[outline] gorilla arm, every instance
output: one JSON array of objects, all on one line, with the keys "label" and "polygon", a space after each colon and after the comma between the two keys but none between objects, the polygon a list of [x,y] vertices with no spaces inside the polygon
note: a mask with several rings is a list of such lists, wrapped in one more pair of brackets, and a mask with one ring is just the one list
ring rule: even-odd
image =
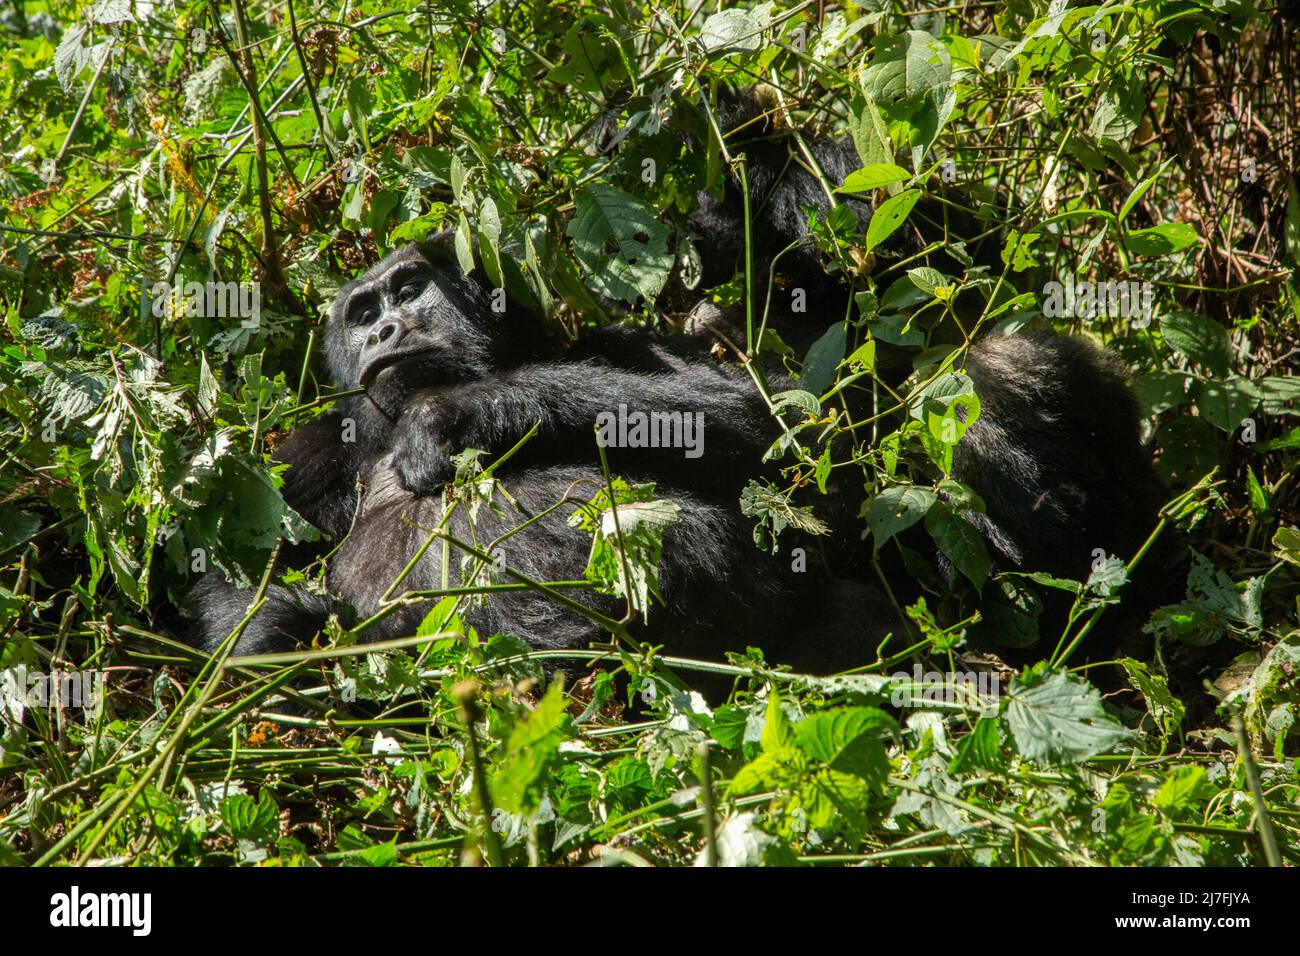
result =
[{"label": "gorilla arm", "polygon": [[[410,403],[397,427],[393,445],[399,475],[407,490],[426,495],[453,475],[449,455],[464,448],[480,448],[495,458],[511,448],[537,423],[540,433],[519,451],[519,460],[535,464],[595,459],[596,424],[641,412],[646,421],[646,442],[619,441],[620,431],[604,442],[612,470],[635,474],[650,471],[666,482],[683,482],[696,490],[738,493],[736,475],[757,465],[776,434],[775,424],[750,383],[705,362],[689,363],[670,374],[653,374],[617,368],[597,359],[523,365],[468,384],[424,390]],[[652,432],[659,447],[647,447]]]}]

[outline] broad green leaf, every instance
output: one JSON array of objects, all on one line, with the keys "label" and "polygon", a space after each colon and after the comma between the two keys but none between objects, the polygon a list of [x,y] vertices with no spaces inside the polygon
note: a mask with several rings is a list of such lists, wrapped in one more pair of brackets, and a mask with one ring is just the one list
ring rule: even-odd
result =
[{"label": "broad green leaf", "polygon": [[920,197],[920,190],[910,188],[885,201],[872,215],[868,225],[865,241],[865,249],[869,252],[881,244],[905,221]]},{"label": "broad green leaf", "polygon": [[799,379],[800,389],[819,396],[834,382],[837,369],[845,353],[847,334],[845,323],[836,321],[811,346],[805,359]]},{"label": "broad green leaf", "polygon": [[576,214],[565,230],[573,240],[574,253],[593,287],[602,294],[634,305],[640,297],[653,301],[663,287],[672,265],[672,256],[668,249],[668,230],[638,199],[608,184],[594,183],[583,188],[576,196]]},{"label": "broad green leaf", "polygon": [[1244,377],[1234,375],[1222,380],[1213,379],[1200,382],[1193,395],[1201,417],[1222,431],[1233,434],[1240,426],[1243,420],[1258,407],[1261,396],[1255,385]]},{"label": "broad green leaf", "polygon": [[1182,813],[1195,801],[1206,779],[1205,769],[1194,765],[1175,767],[1152,799],[1153,806],[1172,816]]},{"label": "broad green leaf", "polygon": [[894,149],[888,126],[875,103],[866,95],[859,95],[854,98],[851,108],[849,124],[850,132],[860,159],[868,168],[884,165],[893,166]]},{"label": "broad green leaf", "polygon": [[1173,223],[1135,231],[1128,233],[1125,239],[1128,249],[1139,256],[1155,257],[1173,254],[1194,245],[1199,239],[1193,226],[1183,223]]},{"label": "broad green leaf", "polygon": [[932,296],[937,296],[940,290],[947,286],[948,280],[943,274],[932,268],[923,266],[909,269],[907,274],[911,282],[919,289]]},{"label": "broad green leaf", "polygon": [[1161,317],[1161,331],[1167,343],[1182,355],[1220,375],[1226,374],[1232,358],[1231,342],[1227,330],[1213,320],[1205,316],[1185,311],[1177,311]]},{"label": "broad green leaf", "polygon": [[1063,672],[1029,673],[1013,681],[1005,713],[1005,720],[1020,753],[1028,759],[1051,765],[1077,764],[1110,750],[1130,737],[1131,733],[1105,712],[1099,691],[1090,684]]},{"label": "broad green leaf", "polygon": [[843,193],[864,193],[900,182],[908,181],[913,177],[907,170],[891,163],[876,163],[850,173],[836,191]]},{"label": "broad green leaf", "polygon": [[1190,399],[1186,388],[1193,378],[1184,372],[1164,370],[1156,370],[1137,377],[1132,382],[1143,416],[1157,415],[1183,405]]},{"label": "broad green leaf", "polygon": [[492,792],[498,806],[512,813],[530,813],[537,809],[544,793],[548,771],[557,758],[559,745],[571,735],[571,721],[567,712],[567,699],[558,679],[550,687],[536,708],[513,727],[506,742],[505,755],[492,781]]},{"label": "broad green leaf", "polygon": [[798,784],[801,776],[808,768],[808,759],[799,748],[792,744],[765,750],[738,771],[729,786],[729,794],[740,795],[774,789],[792,788]]},{"label": "broad green leaf", "polygon": [[762,31],[760,22],[750,11],[738,9],[727,9],[709,16],[701,29],[700,40],[708,52],[743,50],[758,50],[762,43]]},{"label": "broad green leaf", "polygon": [[880,709],[865,707],[849,707],[816,713],[794,727],[797,744],[803,752],[834,770],[854,775],[877,787],[882,786],[890,769],[882,740],[898,730],[894,719]]},{"label": "broad green leaf", "polygon": [[966,520],[944,504],[940,503],[929,509],[926,516],[926,527],[941,552],[952,562],[954,567],[973,583],[977,590],[982,589],[990,571],[990,560],[983,540],[978,531]]},{"label": "broad green leaf", "polygon": [[849,355],[847,362],[850,366],[857,365],[869,372],[875,370],[876,350],[876,341],[869,336],[866,341]]},{"label": "broad green leaf", "polygon": [[884,489],[872,499],[867,515],[867,522],[871,532],[875,548],[880,549],[894,535],[910,527],[922,519],[937,499],[933,491],[921,487],[897,485]]},{"label": "broad green leaf", "polygon": [[920,107],[925,98],[939,99],[945,95],[951,82],[951,60],[947,51],[939,41],[925,31],[911,30],[900,36],[882,35],[876,39],[874,51],[869,62],[862,72],[862,88],[879,106],[898,114]]}]

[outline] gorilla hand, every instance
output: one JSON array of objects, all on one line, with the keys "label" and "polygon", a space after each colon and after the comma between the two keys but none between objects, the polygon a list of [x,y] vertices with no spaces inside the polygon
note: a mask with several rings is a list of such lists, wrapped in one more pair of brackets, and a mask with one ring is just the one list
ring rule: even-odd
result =
[{"label": "gorilla hand", "polygon": [[473,418],[469,408],[453,399],[449,390],[439,390],[410,403],[398,424],[393,438],[391,459],[401,484],[411,493],[421,496],[431,495],[454,477],[455,467],[451,460],[452,455],[468,447],[475,447],[471,438]]}]

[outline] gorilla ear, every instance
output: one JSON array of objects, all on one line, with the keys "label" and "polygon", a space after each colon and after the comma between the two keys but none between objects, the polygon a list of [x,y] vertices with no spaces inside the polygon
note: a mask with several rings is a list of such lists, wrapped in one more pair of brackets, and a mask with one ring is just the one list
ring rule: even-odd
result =
[{"label": "gorilla ear", "polygon": [[434,265],[468,277],[483,289],[490,291],[493,287],[481,265],[483,259],[476,234],[470,236],[470,252],[472,260],[472,268],[465,270],[456,249],[456,228],[447,227],[431,235],[417,245],[423,255]]},{"label": "gorilla ear", "polygon": [[[456,248],[456,229],[445,228],[425,239],[418,247],[432,264],[465,276],[487,295],[493,295],[497,288],[481,265],[484,259],[477,236],[471,236],[470,249],[474,267],[467,272],[463,269]],[[538,319],[544,317],[545,312],[520,270],[518,260],[523,258],[522,250],[514,246],[502,245],[500,259],[508,307],[516,314],[526,314]]]},{"label": "gorilla ear", "polygon": [[738,143],[788,133],[789,129],[775,89],[767,83],[760,82],[744,88],[738,88],[728,85],[721,88],[718,97],[719,125],[724,136],[731,134],[728,141]]},{"label": "gorilla ear", "polygon": [[[459,268],[459,262],[455,252],[455,229],[450,227],[442,229],[416,244],[420,250],[430,262],[436,265]],[[472,240],[475,262],[479,259],[477,252],[477,239]]]}]

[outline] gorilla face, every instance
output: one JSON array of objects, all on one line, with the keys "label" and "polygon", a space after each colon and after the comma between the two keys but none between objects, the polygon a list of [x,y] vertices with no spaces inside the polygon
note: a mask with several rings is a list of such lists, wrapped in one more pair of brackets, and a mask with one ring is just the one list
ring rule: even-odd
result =
[{"label": "gorilla face", "polygon": [[366,389],[369,399],[386,411],[396,411],[404,398],[416,389],[478,379],[500,365],[506,346],[501,312],[493,312],[486,292],[471,279],[441,263],[432,251],[410,244],[342,288],[333,306],[326,336],[326,348],[331,375],[339,386]]}]

